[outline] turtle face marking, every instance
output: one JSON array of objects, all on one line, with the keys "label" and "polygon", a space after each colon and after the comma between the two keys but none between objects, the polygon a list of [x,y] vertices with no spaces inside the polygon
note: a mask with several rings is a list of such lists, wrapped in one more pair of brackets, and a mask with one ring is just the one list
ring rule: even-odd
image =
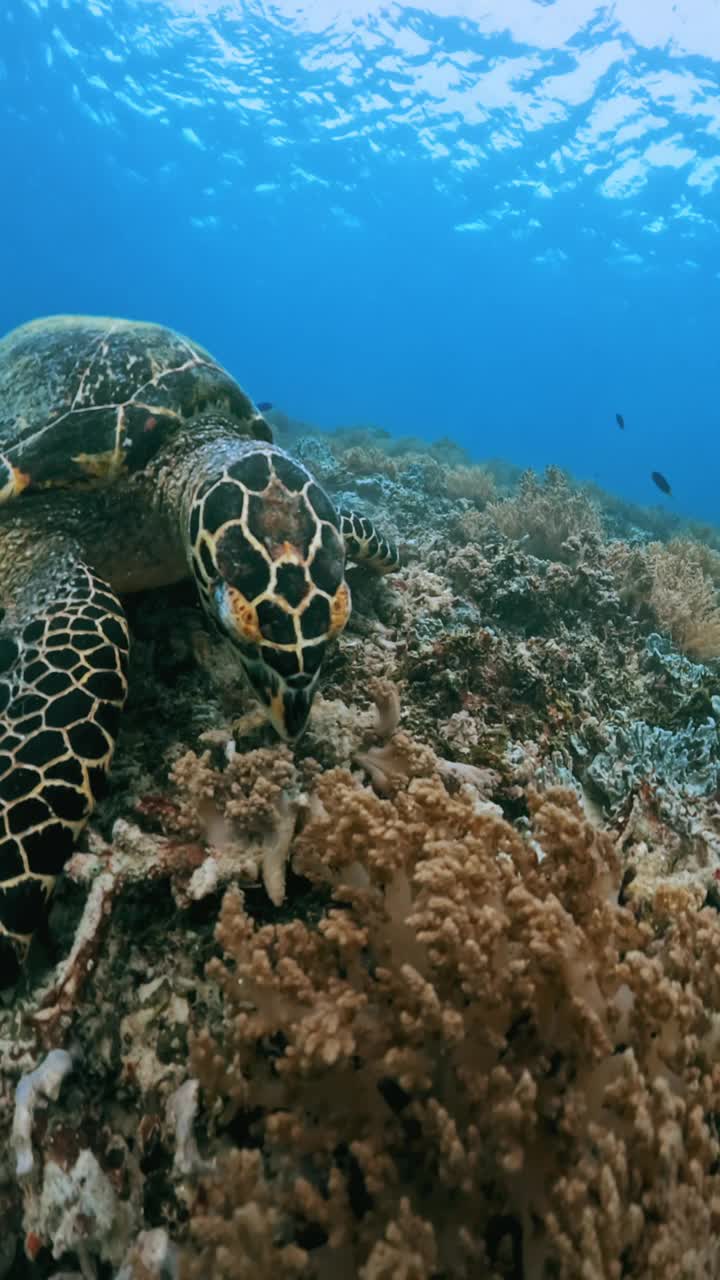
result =
[{"label": "turtle face marking", "polygon": [[5,455],[0,454],[0,505],[21,493],[30,483],[30,475],[13,466]]},{"label": "turtle face marking", "polygon": [[331,604],[329,636],[334,636],[344,629],[350,616],[351,606],[350,592],[347,584],[343,582],[333,597]]},{"label": "turtle face marking", "polygon": [[206,610],[235,645],[249,682],[269,712],[271,721],[281,737],[294,738],[304,729],[328,641],[345,627],[350,611],[350,592],[344,580],[345,549],[334,507],[307,471],[278,449],[261,445],[246,452],[236,461],[227,465],[211,485],[201,485],[191,506],[189,525],[191,561]]},{"label": "turtle face marking", "polygon": [[236,588],[225,585],[218,593],[217,606],[226,630],[237,634],[241,639],[243,643],[252,644],[260,643],[261,636],[256,609],[253,604],[242,595]]}]

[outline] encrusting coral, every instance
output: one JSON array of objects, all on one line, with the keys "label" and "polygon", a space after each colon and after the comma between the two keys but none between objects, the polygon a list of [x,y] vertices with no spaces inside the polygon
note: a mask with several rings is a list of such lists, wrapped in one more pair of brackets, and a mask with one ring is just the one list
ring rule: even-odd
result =
[{"label": "encrusting coral", "polygon": [[611,839],[588,824],[572,791],[529,793],[531,828],[524,837],[468,786],[452,795],[437,775],[415,777],[382,798],[351,774],[338,769],[319,777],[294,855],[296,868],[332,900],[317,922],[256,925],[236,889],[225,894],[217,936],[224,955],[208,967],[224,998],[219,1022],[194,1034],[189,1056],[226,1149],[213,1176],[199,1179],[181,1276],[243,1280],[252,1257],[256,1276],[466,1278],[542,1280],[698,1279],[715,1275],[720,1265],[720,1146],[713,1117],[720,1105],[720,921],[711,909],[700,913],[680,894],[660,893],[643,924],[620,901],[621,877]]}]

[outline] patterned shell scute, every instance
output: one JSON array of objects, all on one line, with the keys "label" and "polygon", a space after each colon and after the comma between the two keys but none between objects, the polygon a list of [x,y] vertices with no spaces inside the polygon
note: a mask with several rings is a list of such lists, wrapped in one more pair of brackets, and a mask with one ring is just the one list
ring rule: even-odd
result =
[{"label": "patterned shell scute", "polygon": [[164,326],[123,320],[58,316],[32,322],[11,332],[0,343],[0,500],[28,488],[111,483],[119,475],[140,470],[184,421],[207,410],[220,411],[237,423],[238,434],[270,441],[271,430],[235,381],[204,349]]}]

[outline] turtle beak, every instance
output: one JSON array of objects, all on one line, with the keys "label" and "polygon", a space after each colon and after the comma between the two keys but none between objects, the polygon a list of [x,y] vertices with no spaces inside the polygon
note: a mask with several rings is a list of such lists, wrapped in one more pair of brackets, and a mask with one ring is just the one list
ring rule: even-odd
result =
[{"label": "turtle beak", "polygon": [[313,695],[313,689],[293,690],[282,686],[272,697],[268,706],[270,720],[277,733],[286,740],[293,740],[301,734],[305,727],[311,707]]},{"label": "turtle beak", "polygon": [[282,677],[260,658],[244,656],[241,660],[251,688],[267,711],[269,720],[280,737],[286,740],[292,740],[298,737],[305,727],[313,700],[316,680],[301,688],[291,688]]}]

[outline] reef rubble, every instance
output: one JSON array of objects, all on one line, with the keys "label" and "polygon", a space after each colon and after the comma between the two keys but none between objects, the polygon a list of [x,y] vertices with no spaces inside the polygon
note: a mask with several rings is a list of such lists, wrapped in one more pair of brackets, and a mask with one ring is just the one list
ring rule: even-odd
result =
[{"label": "reef rubble", "polygon": [[354,607],[349,626],[330,656],[308,728],[293,750],[275,741],[244,687],[232,655],[207,634],[191,590],[184,585],[127,600],[133,636],[131,692],[109,789],[57,888],[45,933],[35,940],[22,983],[0,1003],[0,1280],[264,1280],[281,1276],[336,1280],[700,1280],[720,1275],[720,806],[720,553],[715,532],[621,504],[550,467],[543,477],[469,459],[451,442],[400,441],[368,427],[321,435],[280,417],[278,432],[342,504],[369,515],[403,546],[404,571],[382,580],[359,567],[349,571]]}]

